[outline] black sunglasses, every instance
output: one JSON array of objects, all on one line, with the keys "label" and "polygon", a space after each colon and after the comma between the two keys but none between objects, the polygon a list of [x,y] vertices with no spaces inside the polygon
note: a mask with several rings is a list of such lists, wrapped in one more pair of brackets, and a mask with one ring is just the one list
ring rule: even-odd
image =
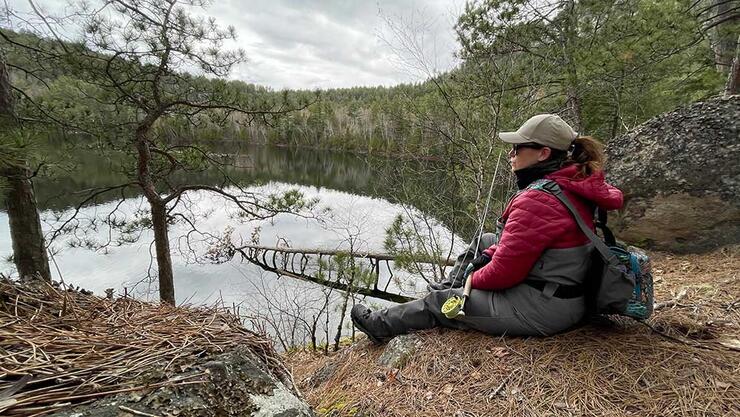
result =
[{"label": "black sunglasses", "polygon": [[546,146],[533,142],[527,142],[523,143],[515,144],[512,145],[512,149],[509,154],[516,155],[517,155],[519,149],[525,148],[536,149],[541,149],[545,147]]}]

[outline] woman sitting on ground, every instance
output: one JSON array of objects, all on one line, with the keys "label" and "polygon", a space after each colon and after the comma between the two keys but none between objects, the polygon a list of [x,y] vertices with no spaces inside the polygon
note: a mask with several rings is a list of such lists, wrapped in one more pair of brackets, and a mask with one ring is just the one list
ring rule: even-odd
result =
[{"label": "woman sitting on ground", "polygon": [[[605,210],[620,209],[623,202],[622,192],[605,182],[603,170],[604,157],[602,145],[591,137],[581,137],[557,115],[544,114],[531,117],[515,132],[505,132],[498,135],[503,141],[511,144],[510,161],[520,191],[510,200],[498,224],[504,226],[500,236],[488,233],[473,241],[465,253],[460,255],[447,281],[433,286],[431,292],[424,298],[373,312],[359,303],[350,311],[354,325],[376,343],[381,343],[399,334],[441,326],[460,329],[473,329],[495,335],[552,335],[570,328],[581,321],[585,313],[585,305],[583,284],[589,264],[592,245],[566,207],[554,195],[527,186],[542,178],[556,182],[576,208],[588,226],[593,229],[593,214],[597,206]],[[467,278],[472,280],[472,290],[465,307],[465,315],[450,320],[441,313],[441,306],[451,295],[461,295],[464,270],[472,262],[475,271]]]}]

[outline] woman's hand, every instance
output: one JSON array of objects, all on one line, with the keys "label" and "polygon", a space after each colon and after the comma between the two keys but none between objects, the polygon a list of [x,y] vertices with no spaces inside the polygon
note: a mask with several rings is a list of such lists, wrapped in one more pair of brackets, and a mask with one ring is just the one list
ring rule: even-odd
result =
[{"label": "woman's hand", "polygon": [[486,254],[482,254],[476,258],[471,261],[471,263],[473,266],[473,271],[477,271],[483,267],[491,261],[491,257],[490,257]]}]

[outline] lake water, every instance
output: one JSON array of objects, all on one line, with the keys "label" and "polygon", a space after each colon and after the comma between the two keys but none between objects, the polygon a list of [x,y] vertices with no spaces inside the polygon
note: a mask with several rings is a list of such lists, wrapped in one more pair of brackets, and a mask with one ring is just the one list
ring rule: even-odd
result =
[{"label": "lake water", "polygon": [[[319,218],[305,218],[283,214],[266,221],[245,221],[237,216],[237,208],[224,199],[207,192],[190,192],[175,211],[186,212],[198,219],[196,226],[201,234],[187,234],[192,228],[182,221],[170,226],[177,303],[205,304],[222,303],[227,306],[236,306],[249,324],[282,339],[283,347],[307,342],[306,321],[316,322],[320,340],[334,337],[343,292],[329,292],[323,287],[288,277],[281,277],[238,259],[219,264],[203,262],[201,256],[208,248],[202,236],[232,230],[232,240],[238,243],[258,235],[260,244],[266,246],[289,245],[295,248],[318,248],[378,252],[382,254],[385,231],[397,215],[420,213],[412,204],[400,200],[389,184],[421,184],[429,193],[442,192],[444,180],[431,178],[426,173],[417,178],[401,173],[398,160],[378,160],[371,162],[360,156],[315,151],[261,147],[233,147],[228,150],[239,155],[239,168],[230,173],[244,188],[263,195],[297,189],[308,199],[317,198],[319,202],[313,213],[319,213]],[[111,230],[101,220],[131,221],[147,209],[146,201],[134,191],[123,196],[113,193],[81,208],[74,225],[78,226],[73,232],[59,236],[51,243],[53,277],[103,296],[110,287],[118,294],[127,293],[141,299],[156,300],[156,265],[153,261],[152,232],[143,229],[135,242],[110,245],[103,249],[89,249],[83,243],[94,242],[93,248],[109,241],[115,242],[122,236],[119,231]],[[51,232],[71,216],[84,195],[83,190],[125,182],[124,176],[116,174],[120,161],[105,159],[91,151],[78,151],[67,154],[64,166],[58,170],[55,179],[39,178],[35,183],[44,229]],[[418,296],[426,283],[418,277],[396,270],[390,290],[407,295]],[[4,211],[0,213],[0,272],[14,274],[13,266],[7,259],[11,252],[7,215]],[[429,231],[443,246],[459,251],[464,243],[439,221],[431,219]],[[192,181],[216,184],[219,176],[207,172]],[[381,270],[381,279],[389,280],[389,271]],[[386,304],[380,300],[365,300],[371,304]]]}]

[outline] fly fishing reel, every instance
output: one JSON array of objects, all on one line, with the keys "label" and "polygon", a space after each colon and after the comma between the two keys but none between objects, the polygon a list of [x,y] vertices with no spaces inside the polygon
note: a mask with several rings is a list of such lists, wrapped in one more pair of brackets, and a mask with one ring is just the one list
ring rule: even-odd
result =
[{"label": "fly fishing reel", "polygon": [[441,311],[444,316],[449,319],[454,319],[460,316],[464,316],[465,314],[463,309],[464,307],[464,298],[460,296],[454,295],[449,297],[441,307]]},{"label": "fly fishing reel", "polygon": [[447,319],[454,319],[465,315],[464,309],[466,300],[468,299],[472,288],[472,283],[469,276],[473,269],[473,265],[469,264],[466,268],[464,275],[465,284],[462,296],[456,294],[449,297],[444,303],[441,308],[441,312]]}]

